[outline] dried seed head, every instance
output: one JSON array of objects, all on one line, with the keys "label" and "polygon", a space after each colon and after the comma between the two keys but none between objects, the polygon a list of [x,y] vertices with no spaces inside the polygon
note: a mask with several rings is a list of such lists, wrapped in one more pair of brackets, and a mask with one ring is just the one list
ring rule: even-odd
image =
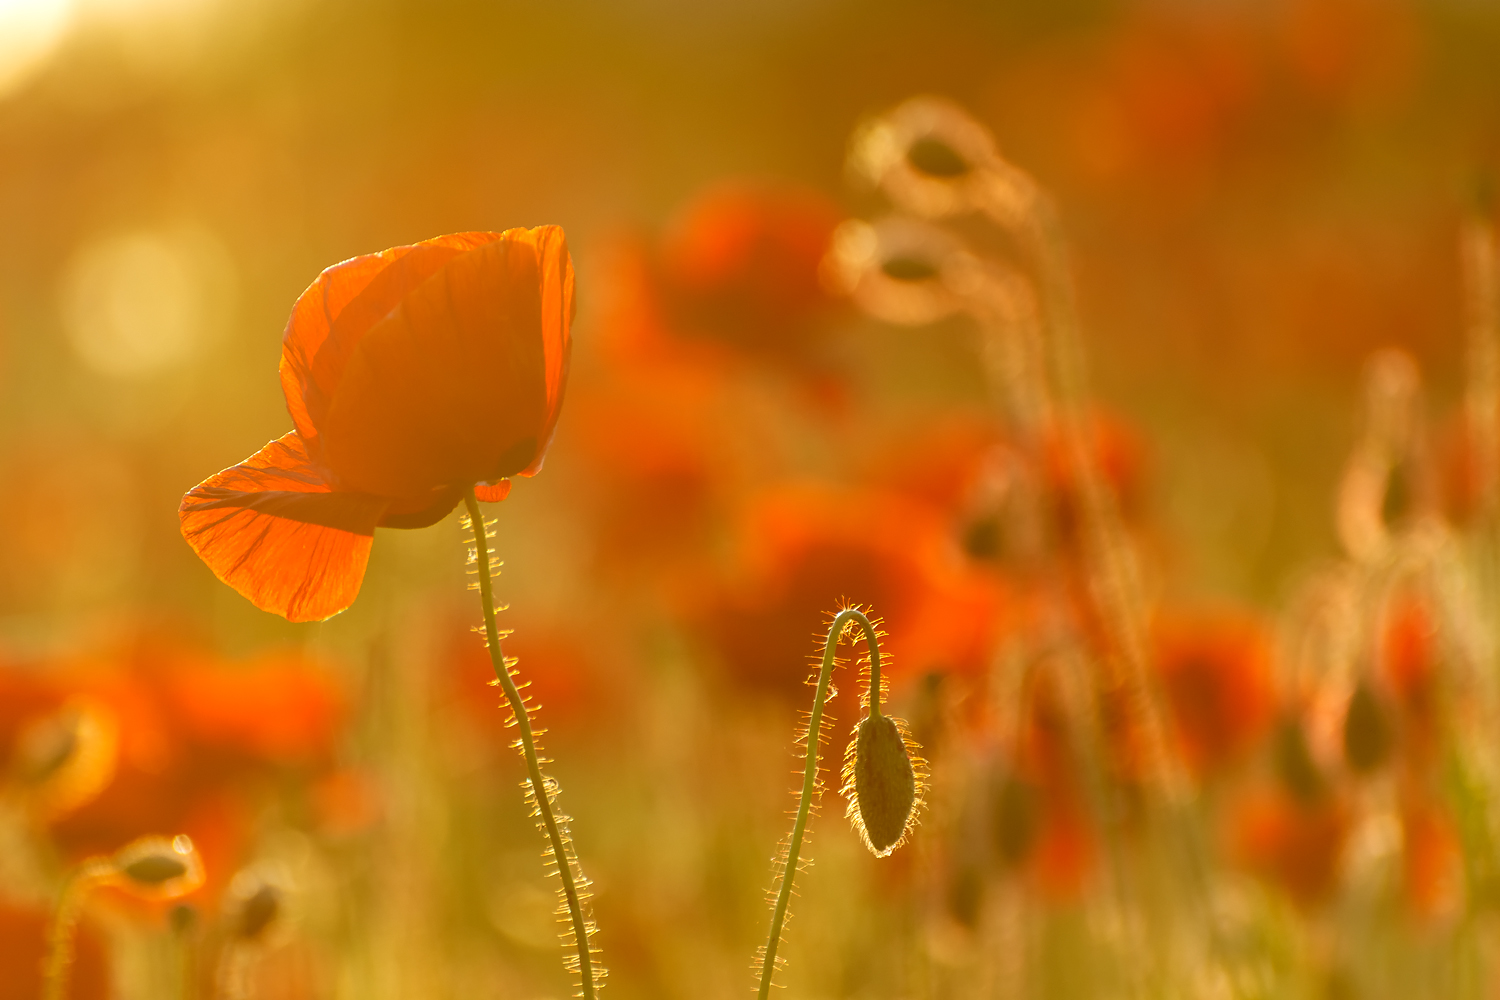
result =
[{"label": "dried seed head", "polygon": [[200,886],[204,879],[203,865],[191,839],[184,835],[169,839],[159,836],[149,836],[138,839],[117,852],[112,861],[115,884],[136,896],[156,900],[173,899],[187,894]]},{"label": "dried seed head", "polygon": [[913,755],[916,746],[909,736],[905,722],[886,715],[865,717],[857,726],[845,756],[843,792],[849,800],[848,815],[867,846],[878,857],[886,856],[901,844],[914,826],[922,795],[922,761]]},{"label": "dried seed head", "polygon": [[114,774],[117,756],[117,727],[113,717],[104,707],[76,700],[50,714],[32,722],[19,734],[11,766],[13,779],[24,791],[33,807],[45,816],[54,816],[71,811],[91,801],[108,785]]}]

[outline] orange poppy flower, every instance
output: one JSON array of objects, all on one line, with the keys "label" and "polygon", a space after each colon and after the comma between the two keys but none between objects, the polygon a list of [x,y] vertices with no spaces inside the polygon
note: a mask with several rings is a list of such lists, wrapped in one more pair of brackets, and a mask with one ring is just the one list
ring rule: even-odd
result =
[{"label": "orange poppy flower", "polygon": [[108,780],[66,810],[39,816],[53,845],[68,859],[109,854],[141,835],[186,833],[197,844],[207,871],[207,882],[194,898],[212,899],[242,860],[257,802],[273,788],[276,777],[312,774],[329,764],[346,715],[347,699],[337,679],[320,664],[296,654],[270,654],[244,664],[230,664],[168,642],[140,640],[98,658],[41,667],[0,667],[0,694],[6,707],[24,706],[24,712],[0,711],[0,769],[12,772],[19,736],[34,721],[82,700],[110,718],[117,733]]},{"label": "orange poppy flower", "polygon": [[986,575],[965,570],[941,515],[893,494],[811,487],[788,487],[763,493],[749,504],[742,537],[744,557],[730,586],[710,596],[694,614],[699,629],[738,681],[801,701],[808,672],[807,654],[832,605],[842,596],[873,606],[889,628],[887,674],[896,685],[930,670],[974,674],[986,665],[1000,607],[998,585]]},{"label": "orange poppy flower", "polygon": [[220,578],[261,608],[295,621],[323,620],[348,607],[359,591],[375,527],[420,528],[443,518],[476,483],[482,500],[503,500],[511,477],[539,472],[558,417],[568,365],[575,290],[571,261],[561,229],[547,226],[494,233],[462,233],[354,258],[326,269],[298,299],[286,329],[279,371],[295,429],[189,491],[179,509],[183,536]]},{"label": "orange poppy flower", "polygon": [[1256,789],[1241,800],[1230,815],[1229,842],[1231,853],[1250,870],[1283,887],[1295,901],[1307,907],[1327,898],[1337,886],[1345,847],[1353,824],[1350,810],[1344,798],[1327,794],[1305,801],[1287,790],[1278,787]]},{"label": "orange poppy flower", "polygon": [[1180,749],[1188,767],[1201,778],[1217,772],[1243,759],[1269,731],[1276,709],[1272,676],[1270,638],[1254,618],[1225,615],[1176,616],[1158,622],[1155,631],[1156,666]]},{"label": "orange poppy flower", "polygon": [[840,308],[820,278],[821,265],[841,216],[836,206],[816,192],[775,182],[729,181],[712,186],[688,202],[658,241],[627,244],[616,263],[617,303],[606,332],[619,352],[644,357],[697,351],[703,358],[751,358],[811,375],[827,375],[825,361],[819,354]]}]

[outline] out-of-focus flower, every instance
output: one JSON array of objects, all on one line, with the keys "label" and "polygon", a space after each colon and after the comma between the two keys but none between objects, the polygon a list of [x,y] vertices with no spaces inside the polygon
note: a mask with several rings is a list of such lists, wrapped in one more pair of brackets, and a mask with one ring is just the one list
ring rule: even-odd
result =
[{"label": "out-of-focus flower", "polygon": [[708,367],[664,361],[611,367],[609,381],[588,383],[575,394],[566,435],[570,453],[577,455],[578,497],[589,524],[598,567],[637,586],[701,567],[705,552],[713,548],[737,499],[749,486],[753,428],[747,427],[743,414],[735,409],[722,374]]},{"label": "out-of-focus flower", "polygon": [[802,375],[827,376],[826,341],[840,304],[821,278],[821,267],[841,213],[821,194],[795,186],[770,182],[728,181],[709,188],[687,203],[653,248],[637,246],[621,261],[622,302],[607,331],[619,347],[643,356],[697,349],[710,354],[727,352],[790,369]]},{"label": "out-of-focus flower", "polygon": [[1270,639],[1258,621],[1245,615],[1166,615],[1155,624],[1155,664],[1183,758],[1192,772],[1206,778],[1245,758],[1268,731],[1276,711],[1272,677]]},{"label": "out-of-focus flower", "polygon": [[[627,697],[616,663],[606,668],[599,660],[601,649],[590,641],[590,634],[559,621],[527,621],[505,638],[505,655],[519,659],[529,685],[526,691],[534,706],[544,710],[549,732],[556,738],[599,733],[606,718]],[[498,747],[508,747],[515,736],[504,724],[503,695],[493,683],[496,675],[488,651],[467,628],[453,627],[447,656],[449,689],[456,707],[475,721],[475,730],[494,739]]]},{"label": "out-of-focus flower", "polygon": [[749,503],[740,541],[743,553],[735,579],[700,604],[694,615],[698,628],[732,674],[744,684],[795,697],[808,673],[809,640],[823,623],[829,604],[841,596],[880,608],[892,636],[885,644],[892,660],[888,672],[895,682],[933,670],[972,673],[983,666],[996,626],[1000,598],[993,582],[964,570],[944,521],[937,512],[900,497],[877,492],[789,486],[763,494]]},{"label": "out-of-focus flower", "polygon": [[[1101,410],[1095,410],[1087,416],[1081,429],[1089,456],[1097,466],[1102,480],[1111,489],[1124,516],[1129,520],[1139,517],[1143,505],[1147,471],[1145,447],[1136,431],[1119,417]],[[1052,426],[1043,436],[1040,453],[1040,467],[1051,509],[1053,530],[1059,543],[1069,550],[1079,545],[1082,522],[1079,471],[1060,427]]]},{"label": "out-of-focus flower", "polygon": [[261,608],[296,621],[322,620],[348,607],[358,593],[376,526],[413,528],[429,525],[444,517],[473,485],[482,500],[500,500],[508,491],[508,477],[539,472],[558,416],[568,367],[574,301],[572,264],[561,229],[548,226],[529,230],[458,234],[351,259],[325,270],[298,300],[286,330],[281,365],[282,383],[295,428],[242,463],[208,479],[185,495],[181,508],[182,534],[219,577]]},{"label": "out-of-focus flower", "polygon": [[1322,795],[1307,801],[1280,787],[1254,790],[1243,797],[1231,811],[1229,834],[1231,855],[1253,872],[1283,888],[1295,901],[1309,906],[1326,898],[1337,885],[1345,846],[1352,827],[1351,811],[1343,798],[1334,794]]},{"label": "out-of-focus flower", "polygon": [[1413,756],[1412,764],[1433,760],[1440,734],[1439,704],[1441,679],[1436,629],[1428,603],[1415,595],[1403,595],[1392,603],[1385,616],[1381,646],[1383,671],[1397,718],[1403,750]]},{"label": "out-of-focus flower", "polygon": [[1402,877],[1405,900],[1412,915],[1420,920],[1436,920],[1454,914],[1462,905],[1464,889],[1464,858],[1457,831],[1449,812],[1428,792],[1408,789],[1403,796],[1400,812],[1402,835]]},{"label": "out-of-focus flower", "polygon": [[0,713],[0,746],[13,761],[27,727],[58,716],[69,705],[84,702],[108,714],[117,733],[113,776],[88,799],[63,812],[39,816],[52,842],[69,858],[108,855],[136,838],[168,831],[191,837],[208,873],[204,894],[214,895],[241,860],[254,807],[278,775],[312,773],[328,764],[347,712],[343,687],[324,667],[306,657],[273,653],[246,664],[230,664],[171,642],[139,640],[109,654],[52,665],[0,669],[0,690],[15,694],[27,711]]}]

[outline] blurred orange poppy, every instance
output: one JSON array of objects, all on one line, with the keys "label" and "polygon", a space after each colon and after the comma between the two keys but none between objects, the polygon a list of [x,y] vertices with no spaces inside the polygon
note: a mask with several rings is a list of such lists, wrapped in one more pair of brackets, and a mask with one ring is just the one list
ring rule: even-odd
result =
[{"label": "blurred orange poppy", "polygon": [[833,319],[838,315],[838,302],[821,281],[820,270],[842,213],[818,192],[776,182],[729,181],[712,186],[690,201],[655,244],[639,242],[626,248],[616,266],[620,298],[608,331],[616,346],[639,356],[699,348],[709,355],[728,353],[798,370],[802,374],[827,374],[822,351]]},{"label": "blurred orange poppy", "polygon": [[762,494],[748,505],[742,538],[744,556],[731,583],[705,599],[693,616],[703,634],[738,681],[800,700],[813,638],[826,623],[828,610],[840,596],[872,606],[889,629],[887,675],[895,683],[930,670],[976,673],[986,665],[1000,606],[998,584],[987,575],[966,570],[940,514],[895,495],[879,492],[791,486]]},{"label": "blurred orange poppy", "polygon": [[1264,628],[1254,618],[1220,614],[1167,617],[1158,622],[1155,629],[1156,666],[1181,752],[1188,767],[1201,778],[1211,775],[1243,759],[1269,731],[1276,709],[1271,666],[1271,641]]},{"label": "blurred orange poppy", "polygon": [[110,717],[118,732],[110,776],[89,798],[58,814],[39,816],[52,843],[69,859],[108,854],[142,835],[186,833],[204,858],[208,881],[196,896],[213,898],[242,860],[255,810],[278,776],[313,773],[329,764],[346,715],[347,700],[341,684],[324,666],[297,654],[268,654],[248,663],[234,665],[166,640],[138,639],[105,655],[58,664],[0,667],[0,687],[6,705],[25,705],[25,712],[0,712],[0,764],[13,764],[18,738],[30,721],[83,699]]},{"label": "blurred orange poppy", "polygon": [[1243,797],[1231,814],[1229,836],[1231,853],[1243,864],[1261,876],[1281,886],[1298,904],[1311,905],[1327,898],[1337,886],[1345,848],[1352,826],[1352,815],[1344,798],[1327,794],[1307,801],[1280,787],[1255,790]]},{"label": "blurred orange poppy", "polygon": [[568,368],[574,300],[573,268],[561,228],[547,226],[494,233],[462,233],[354,258],[326,269],[297,301],[284,336],[280,378],[295,428],[243,462],[205,480],[186,495],[180,509],[183,536],[217,576],[260,607],[295,621],[322,620],[348,607],[358,593],[376,526],[410,528],[431,525],[451,511],[469,487],[481,483],[480,500],[504,499],[509,477],[539,472],[556,423]]}]

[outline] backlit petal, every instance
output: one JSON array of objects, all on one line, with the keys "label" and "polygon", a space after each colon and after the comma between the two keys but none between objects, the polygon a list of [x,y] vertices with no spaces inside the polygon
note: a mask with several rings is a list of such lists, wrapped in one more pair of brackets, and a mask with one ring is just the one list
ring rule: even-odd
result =
[{"label": "backlit petal", "polygon": [[219,578],[262,609],[296,621],[323,620],[349,606],[357,595],[364,574],[374,529],[390,501],[384,497],[334,491],[309,461],[304,442],[294,430],[265,446],[251,458],[204,481],[186,494],[180,508],[181,529],[186,540]]},{"label": "backlit petal", "polygon": [[284,394],[295,426],[313,455],[318,454],[318,426],[337,387],[352,349],[369,329],[400,303],[401,299],[455,256],[499,238],[499,234],[482,232],[454,234],[349,259],[325,269],[297,300],[285,331],[280,369]]},{"label": "backlit petal", "polygon": [[530,230],[509,230],[500,239],[453,258],[411,293],[355,345],[320,429],[323,460],[344,487],[396,498],[423,496],[437,486],[472,484],[537,471],[554,428],[567,371],[573,300],[572,269],[562,231],[553,226]]}]

